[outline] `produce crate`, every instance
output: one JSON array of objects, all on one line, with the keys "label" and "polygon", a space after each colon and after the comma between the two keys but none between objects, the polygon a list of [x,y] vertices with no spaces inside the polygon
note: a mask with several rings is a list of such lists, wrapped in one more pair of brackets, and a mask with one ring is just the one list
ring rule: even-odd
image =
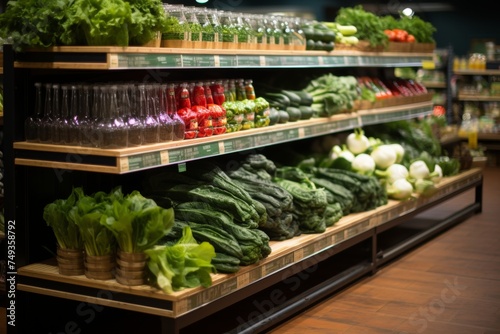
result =
[{"label": "produce crate", "polygon": [[361,40],[355,45],[354,46],[354,50],[366,52],[382,52],[384,51],[384,47],[382,46],[377,46],[375,47],[371,46],[369,42],[365,40]]},{"label": "produce crate", "polygon": [[411,44],[411,51],[415,53],[427,53],[434,52],[436,45],[435,43],[420,43],[416,42],[418,43],[408,43]]},{"label": "produce crate", "polygon": [[412,52],[412,43],[402,42],[389,42],[389,43],[385,51],[390,52]]}]

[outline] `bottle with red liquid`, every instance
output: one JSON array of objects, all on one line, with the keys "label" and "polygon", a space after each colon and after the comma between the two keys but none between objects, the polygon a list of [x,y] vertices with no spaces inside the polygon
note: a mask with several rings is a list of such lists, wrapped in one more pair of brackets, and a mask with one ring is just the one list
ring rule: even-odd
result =
[{"label": "bottle with red liquid", "polygon": [[192,100],[194,103],[191,108],[197,115],[198,125],[198,133],[197,137],[205,137],[212,136],[213,134],[212,116],[209,109],[207,109],[207,104],[204,86],[203,82],[199,82],[194,85]]},{"label": "bottle with red liquid", "polygon": [[214,103],[220,106],[225,102],[225,94],[224,85],[222,80],[216,80],[216,81],[212,83],[210,87]]},{"label": "bottle with red liquid", "polygon": [[207,80],[204,84],[204,88],[206,100],[206,104],[212,104],[214,103],[213,94],[211,88],[211,83],[208,81]]},{"label": "bottle with red liquid", "polygon": [[184,138],[187,139],[192,139],[197,137],[199,128],[197,114],[191,109],[191,105],[190,94],[188,87],[188,83],[184,82],[179,85],[177,89],[177,93],[178,99],[177,103],[178,105],[177,113],[183,121],[185,125]]}]

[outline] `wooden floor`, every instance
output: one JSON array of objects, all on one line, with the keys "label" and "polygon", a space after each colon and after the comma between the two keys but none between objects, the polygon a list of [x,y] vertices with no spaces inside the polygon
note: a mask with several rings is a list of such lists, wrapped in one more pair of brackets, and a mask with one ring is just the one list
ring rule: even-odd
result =
[{"label": "wooden floor", "polygon": [[[500,333],[500,167],[485,167],[484,174],[483,207],[482,212],[457,225],[385,266],[374,275],[363,279],[359,282],[334,295],[269,332],[274,334],[335,333],[356,334],[412,333],[441,334],[487,334]],[[437,215],[460,208],[461,204],[472,198],[472,191],[452,200],[429,214]]]}]

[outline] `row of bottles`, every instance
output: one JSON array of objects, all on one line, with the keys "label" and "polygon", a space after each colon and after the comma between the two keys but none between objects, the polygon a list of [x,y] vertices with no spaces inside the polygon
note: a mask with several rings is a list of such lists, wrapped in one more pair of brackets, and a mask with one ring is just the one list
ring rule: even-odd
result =
[{"label": "row of bottles", "polygon": [[242,13],[212,9],[207,8],[191,7],[181,5],[163,4],[168,22],[166,29],[162,33],[162,40],[161,45],[165,47],[184,48],[219,49],[244,49],[277,50],[306,50],[306,41],[304,33],[300,28],[299,18],[288,16],[279,16],[258,14]]},{"label": "row of bottles", "polygon": [[246,99],[251,100],[256,99],[251,80],[237,79],[221,79],[210,81],[198,81],[174,83],[127,83],[83,84],[35,83],[35,114],[25,120],[25,141],[48,144],[73,145],[102,148],[122,148],[218,135],[226,132],[227,124],[226,111],[224,107],[226,102]]},{"label": "row of bottles", "polygon": [[48,144],[75,145],[90,147],[109,148],[120,148],[137,146],[184,139],[185,124],[176,113],[174,95],[168,93],[174,90],[174,84],[135,84],[131,83],[109,84],[73,84],[43,83],[37,82],[35,86],[35,114],[25,120],[25,137],[27,142],[36,142]]}]

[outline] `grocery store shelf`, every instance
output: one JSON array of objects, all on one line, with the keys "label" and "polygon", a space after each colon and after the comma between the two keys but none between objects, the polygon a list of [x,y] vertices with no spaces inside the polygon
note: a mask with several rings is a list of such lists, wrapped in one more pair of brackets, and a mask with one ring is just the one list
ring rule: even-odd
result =
[{"label": "grocery store shelf", "polygon": [[458,96],[458,100],[461,101],[469,101],[488,102],[500,102],[500,95],[493,96],[491,95],[485,95],[459,94]]},{"label": "grocery store shelf", "polygon": [[[212,274],[212,286],[187,289],[167,295],[153,286],[125,286],[118,283],[113,279],[100,281],[86,278],[85,276],[65,276],[59,274],[55,259],[49,259],[43,262],[31,264],[18,269],[18,290],[51,296],[147,313],[176,320],[183,317],[195,320],[200,316],[199,312],[215,312],[273,283],[295,273],[301,268],[306,268],[305,263],[310,266],[362,241],[376,238],[378,233],[399,224],[407,218],[430,208],[471,188],[476,188],[476,201],[468,207],[466,214],[481,212],[482,171],[476,167],[452,177],[444,178],[437,186],[437,192],[429,197],[415,197],[405,201],[390,200],[388,204],[367,212],[346,215],[323,233],[315,234],[304,234],[288,240],[270,242],[272,252],[268,257],[255,264],[243,267],[235,274]],[[376,269],[377,261],[369,266],[363,266],[364,274]],[[433,233],[425,232],[422,237],[428,238]],[[456,224],[460,217],[454,217],[452,224]],[[211,309],[201,308],[209,302]],[[246,289],[246,295],[237,295]],[[441,224],[438,228],[443,229],[446,224]],[[107,290],[106,294],[98,293]]]},{"label": "grocery store shelf", "polygon": [[446,83],[444,82],[439,82],[423,81],[424,82],[420,82],[427,88],[446,88]]},{"label": "grocery store shelf", "polygon": [[430,114],[432,110],[432,101],[374,109],[341,114],[325,117],[286,123],[223,134],[206,138],[200,138],[121,149],[105,149],[24,142],[14,142],[14,148],[16,152],[15,164],[20,165],[90,171],[120,174],[167,165],[255,148],[324,135],[352,129],[366,125],[398,120],[414,118]]},{"label": "grocery store shelf", "polygon": [[486,69],[482,70],[464,69],[462,70],[455,70],[454,69],[453,74],[460,75],[500,75],[500,70]]},{"label": "grocery store shelf", "polygon": [[31,49],[26,52],[17,54],[14,66],[18,68],[73,69],[101,70],[114,69],[184,68],[271,68],[318,67],[391,67],[398,66],[417,67],[421,66],[423,61],[432,59],[432,53],[372,52],[337,50],[331,52],[319,51],[299,51],[285,50],[281,51],[251,50],[217,49],[187,49],[165,48],[133,47],[66,47],[62,46],[43,49]]}]

